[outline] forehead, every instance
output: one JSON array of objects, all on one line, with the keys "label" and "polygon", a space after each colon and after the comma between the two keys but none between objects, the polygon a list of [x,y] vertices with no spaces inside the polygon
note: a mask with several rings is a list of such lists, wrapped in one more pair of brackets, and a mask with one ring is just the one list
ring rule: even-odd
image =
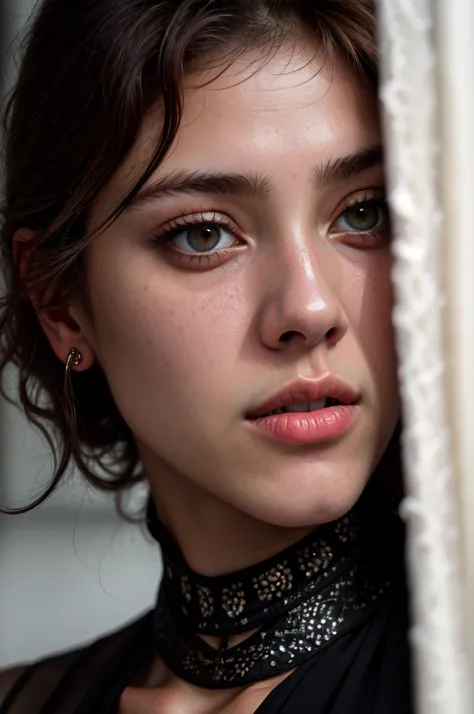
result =
[{"label": "forehead", "polygon": [[[319,164],[338,156],[348,155],[375,144],[380,140],[377,100],[373,93],[339,61],[323,62],[313,49],[303,45],[298,49],[283,46],[272,58],[262,61],[261,56],[250,53],[243,56],[218,76],[216,71],[196,72],[187,77],[183,89],[183,113],[177,136],[171,149],[152,178],[175,171],[196,171],[203,170],[225,172],[253,171],[270,175],[280,167],[293,165],[295,171],[304,169],[306,163]],[[124,197],[144,170],[157,144],[162,124],[160,109],[157,105],[145,118],[139,139],[102,196],[101,204],[109,207]]]}]

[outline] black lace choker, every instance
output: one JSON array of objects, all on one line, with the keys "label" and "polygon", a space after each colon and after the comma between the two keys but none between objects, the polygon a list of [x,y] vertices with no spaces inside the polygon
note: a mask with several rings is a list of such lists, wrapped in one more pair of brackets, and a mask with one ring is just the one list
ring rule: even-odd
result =
[{"label": "black lace choker", "polygon": [[[147,521],[149,530],[162,547],[163,559],[163,572],[154,619],[154,640],[156,649],[170,669],[185,680],[206,688],[236,687],[267,678],[289,669],[306,660],[340,633],[362,620],[389,589],[389,577],[381,561],[379,549],[373,547],[374,540],[364,531],[360,511],[355,509],[339,520],[321,527],[296,544],[264,562],[229,575],[214,577],[202,576],[189,569],[176,543],[157,519],[154,507],[150,504]],[[241,643],[229,648],[228,640],[231,635],[255,631]],[[199,635],[210,635],[220,637],[220,648],[216,649],[207,644]]]}]

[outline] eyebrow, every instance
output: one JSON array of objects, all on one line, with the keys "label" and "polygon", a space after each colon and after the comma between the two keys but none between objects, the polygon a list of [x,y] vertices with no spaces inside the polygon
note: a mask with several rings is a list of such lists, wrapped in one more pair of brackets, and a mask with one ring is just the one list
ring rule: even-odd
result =
[{"label": "eyebrow", "polygon": [[[138,207],[151,201],[177,194],[212,194],[229,195],[245,198],[250,198],[267,195],[272,189],[271,177],[255,174],[224,173],[201,171],[177,171],[166,175],[141,189],[131,200],[125,210]],[[314,172],[315,183],[319,187],[348,180],[367,170],[383,164],[383,151],[380,145],[369,147],[350,155],[330,160],[322,165],[315,167]]]},{"label": "eyebrow", "polygon": [[315,168],[315,178],[318,186],[322,186],[347,180],[353,178],[359,174],[374,167],[383,165],[383,150],[381,145],[377,145],[362,150],[353,154],[328,161],[326,164]]}]

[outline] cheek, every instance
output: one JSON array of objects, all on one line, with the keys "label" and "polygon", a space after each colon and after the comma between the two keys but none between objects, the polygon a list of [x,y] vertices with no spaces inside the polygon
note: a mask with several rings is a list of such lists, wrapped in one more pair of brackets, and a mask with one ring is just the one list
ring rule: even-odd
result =
[{"label": "cheek", "polygon": [[359,262],[348,269],[345,278],[345,289],[343,293],[343,301],[348,320],[374,380],[384,388],[397,390],[397,368],[395,344],[392,316],[394,300],[391,278],[392,258],[388,252],[381,253],[367,251],[359,257]]},{"label": "cheek", "polygon": [[357,351],[361,356],[366,379],[367,390],[365,396],[372,412],[372,423],[371,430],[376,437],[376,461],[385,449],[400,415],[400,402],[394,332],[392,323],[393,293],[391,278],[392,260],[390,254],[368,252],[359,256],[359,265],[352,266],[351,275],[348,279],[344,305]]},{"label": "cheek", "polygon": [[[140,263],[135,264],[128,262],[126,271],[117,263],[103,275],[93,294],[98,355],[117,401],[124,405],[129,403],[131,392],[135,401],[139,398],[147,403],[155,402],[179,404],[181,400],[189,404],[205,397],[211,400],[213,392],[218,393],[233,367],[240,350],[240,344],[247,319],[245,304],[238,290],[230,285],[210,290],[195,290],[171,276],[158,275],[151,261]],[[109,279],[112,273],[114,280],[115,290]]]}]

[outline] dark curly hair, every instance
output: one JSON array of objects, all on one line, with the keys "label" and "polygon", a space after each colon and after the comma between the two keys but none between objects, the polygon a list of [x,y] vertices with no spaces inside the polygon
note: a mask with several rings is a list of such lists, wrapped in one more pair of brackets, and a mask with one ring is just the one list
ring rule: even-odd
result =
[{"label": "dark curly hair", "polygon": [[[0,303],[0,372],[11,362],[18,368],[18,399],[29,420],[44,433],[56,458],[53,477],[45,492],[31,504],[8,513],[27,512],[45,500],[54,490],[72,461],[95,487],[118,492],[142,478],[138,453],[131,431],[117,409],[100,366],[70,374],[76,418],[72,419],[64,391],[64,365],[56,358],[42,330],[29,297],[34,289],[43,295],[42,310],[48,310],[78,294],[88,308],[84,251],[92,237],[86,226],[92,204],[136,142],[145,114],[159,101],[164,121],[158,144],[143,175],[102,227],[111,224],[160,164],[176,136],[181,114],[183,76],[193,69],[211,66],[220,73],[248,49],[262,48],[263,62],[285,42],[303,33],[326,58],[338,57],[375,90],[377,82],[377,49],[375,9],[371,0],[44,0],[39,5],[26,36],[18,80],[7,105],[4,121],[5,190],[0,238],[6,289]],[[14,243],[15,232],[23,227],[34,230],[33,240]]]}]

